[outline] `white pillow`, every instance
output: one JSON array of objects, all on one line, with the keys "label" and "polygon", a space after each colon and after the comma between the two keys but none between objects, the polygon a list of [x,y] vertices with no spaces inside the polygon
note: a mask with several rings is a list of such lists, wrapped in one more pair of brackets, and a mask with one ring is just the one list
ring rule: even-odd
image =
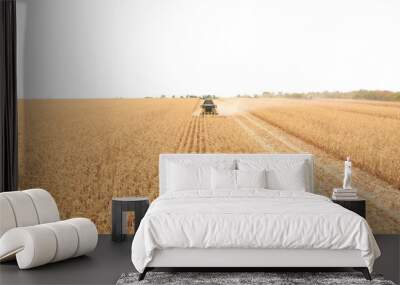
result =
[{"label": "white pillow", "polygon": [[258,170],[267,169],[267,188],[273,190],[303,191],[306,191],[307,187],[307,177],[306,175],[308,170],[306,162],[303,160],[281,159],[270,159],[266,160],[260,159],[241,159],[238,163],[239,170]]},{"label": "white pillow", "polygon": [[187,157],[189,158],[174,158],[166,161],[168,168],[170,164],[174,164],[181,165],[185,167],[187,166],[200,167],[212,167],[218,169],[236,169],[237,164],[236,160],[220,158],[208,157],[207,156],[203,157],[197,157],[195,153],[193,158]]},{"label": "white pillow", "polygon": [[301,191],[306,191],[306,175],[305,162],[295,163],[278,168],[271,169],[267,171],[268,187],[269,189],[278,190]]},{"label": "white pillow", "polygon": [[168,168],[168,176],[167,180],[168,190],[173,191],[198,190],[211,190],[211,168],[204,166],[194,166],[182,165],[173,163],[169,163]]},{"label": "white pillow", "polygon": [[222,190],[220,189],[229,190],[235,190],[236,188],[236,172],[235,170],[227,169],[220,169],[212,168],[212,189],[215,190]]},{"label": "white pillow", "polygon": [[237,177],[237,186],[239,189],[242,188],[267,188],[267,171],[264,169],[260,170],[238,170],[236,171]]}]

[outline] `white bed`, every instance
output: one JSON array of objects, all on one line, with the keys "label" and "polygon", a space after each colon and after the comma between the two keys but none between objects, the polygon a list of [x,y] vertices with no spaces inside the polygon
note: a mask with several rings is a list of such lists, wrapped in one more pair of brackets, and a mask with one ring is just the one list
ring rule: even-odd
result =
[{"label": "white bed", "polygon": [[[309,154],[161,154],[159,168],[160,182],[160,197],[154,201],[140,225],[132,245],[132,261],[137,270],[142,273],[141,280],[148,269],[156,267],[338,267],[352,267],[361,269],[368,279],[375,259],[381,255],[367,222],[361,217],[333,203],[327,198],[313,193],[313,157]],[[239,184],[239,175],[251,174],[265,168],[269,171],[267,177],[270,185],[266,185],[265,189],[248,187],[258,178],[246,182],[241,178],[244,188],[232,187],[222,182],[223,187],[216,189],[217,174],[212,175],[212,187],[201,185],[207,178],[200,173],[197,177],[190,177],[190,173],[185,171],[192,167],[212,167],[213,171],[224,173],[235,173],[235,183]],[[200,180],[198,188],[185,190],[185,185],[192,180]],[[179,172],[170,170],[178,165]]]}]

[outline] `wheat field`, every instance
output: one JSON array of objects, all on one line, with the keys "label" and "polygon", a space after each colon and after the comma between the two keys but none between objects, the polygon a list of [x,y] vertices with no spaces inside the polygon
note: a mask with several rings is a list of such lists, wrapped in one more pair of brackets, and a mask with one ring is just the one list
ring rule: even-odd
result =
[{"label": "wheat field", "polygon": [[56,199],[62,218],[84,216],[92,219],[96,224],[100,233],[111,233],[111,200],[113,196],[142,195],[154,200],[158,195],[158,157],[160,153],[207,153],[310,152],[316,155],[316,192],[329,196],[332,188],[340,186],[342,175],[342,160],[350,154],[355,164],[354,183],[360,190],[360,195],[368,200],[368,220],[375,233],[400,233],[400,192],[399,188],[400,158],[400,103],[345,100],[248,99],[234,99],[217,100],[219,116],[199,116],[199,107],[202,101],[198,99],[135,99],[19,100],[19,145],[20,189],[39,187],[49,190]]},{"label": "wheat field", "polygon": [[246,107],[253,115],[274,125],[304,140],[317,146],[343,160],[350,154],[354,164],[387,181],[400,189],[400,104],[394,103],[389,106],[373,102],[356,102],[348,100],[269,100],[265,103],[255,104],[247,99]]},{"label": "wheat field", "polygon": [[152,200],[158,196],[158,157],[160,153],[189,152],[233,152],[262,151],[255,143],[248,141],[234,122],[223,117],[200,117],[191,115],[201,102],[197,99],[135,99],[125,100],[20,100],[19,107],[20,112],[19,123],[20,188],[40,187],[48,190],[54,195],[63,218],[78,216],[85,216],[93,219],[101,233],[109,233],[111,221],[111,200],[113,196],[144,195]]}]

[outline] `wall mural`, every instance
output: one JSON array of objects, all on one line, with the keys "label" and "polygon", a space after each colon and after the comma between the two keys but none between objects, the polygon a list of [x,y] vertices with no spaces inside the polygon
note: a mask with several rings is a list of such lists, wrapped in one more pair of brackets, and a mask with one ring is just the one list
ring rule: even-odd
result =
[{"label": "wall mural", "polygon": [[154,200],[158,195],[158,159],[160,153],[310,153],[315,155],[315,188],[320,195],[331,196],[333,188],[343,186],[344,161],[348,155],[352,160],[352,186],[357,188],[359,196],[367,200],[367,219],[375,233],[400,233],[400,58],[399,16],[400,1],[353,0],[349,1],[326,0],[280,1],[184,0],[45,0],[37,1],[17,0],[17,34],[19,117],[19,160],[21,189],[39,187],[46,189],[54,195],[63,218],[86,216],[95,222],[100,233],[111,233],[111,199],[115,196],[142,195]]},{"label": "wall mural", "polygon": [[111,201],[112,196],[141,195],[147,196],[152,200],[158,196],[158,157],[160,153],[276,153],[310,152],[316,156],[316,192],[330,197],[333,187],[341,187],[343,179],[343,160],[350,154],[353,161],[353,187],[358,188],[359,196],[367,199],[367,219],[375,233],[400,233],[400,175],[400,102],[342,99],[326,99],[317,94],[275,95],[266,92],[257,96],[241,96],[234,98],[213,98],[207,102],[217,106],[208,105],[203,108],[204,99],[198,98],[94,99],[88,100],[20,100],[20,188],[39,187],[47,189],[55,196],[63,217],[87,216],[94,220],[101,233],[110,233]]}]

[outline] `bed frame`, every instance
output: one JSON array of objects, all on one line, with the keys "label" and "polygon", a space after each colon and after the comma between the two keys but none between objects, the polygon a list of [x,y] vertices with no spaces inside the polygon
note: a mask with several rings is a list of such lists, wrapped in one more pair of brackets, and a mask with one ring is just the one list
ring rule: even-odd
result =
[{"label": "bed frame", "polygon": [[[231,248],[217,249],[171,248],[169,249],[156,250],[152,260],[145,269],[139,276],[139,280],[143,280],[147,272],[156,268],[230,268],[236,271],[244,271],[256,268],[260,269],[271,268],[338,268],[349,267],[362,272],[367,281],[372,279],[359,250],[340,250],[318,249],[267,249]],[[243,158],[268,159],[282,159],[305,160],[307,167],[307,192],[314,192],[313,173],[313,156],[310,154],[161,154],[159,164],[159,184],[160,194],[166,193],[167,177],[167,162],[177,160],[205,161],[222,160],[231,160],[234,162]]]},{"label": "bed frame", "polygon": [[156,250],[152,260],[148,265],[143,273],[140,274],[139,280],[143,279],[148,271],[158,268],[231,268],[237,271],[244,271],[256,268],[262,269],[281,268],[289,269],[292,268],[353,268],[356,270],[361,271],[367,280],[371,280],[371,277],[359,250],[330,250],[308,249],[239,249],[235,248],[229,249],[191,249],[171,248],[173,249]]}]

